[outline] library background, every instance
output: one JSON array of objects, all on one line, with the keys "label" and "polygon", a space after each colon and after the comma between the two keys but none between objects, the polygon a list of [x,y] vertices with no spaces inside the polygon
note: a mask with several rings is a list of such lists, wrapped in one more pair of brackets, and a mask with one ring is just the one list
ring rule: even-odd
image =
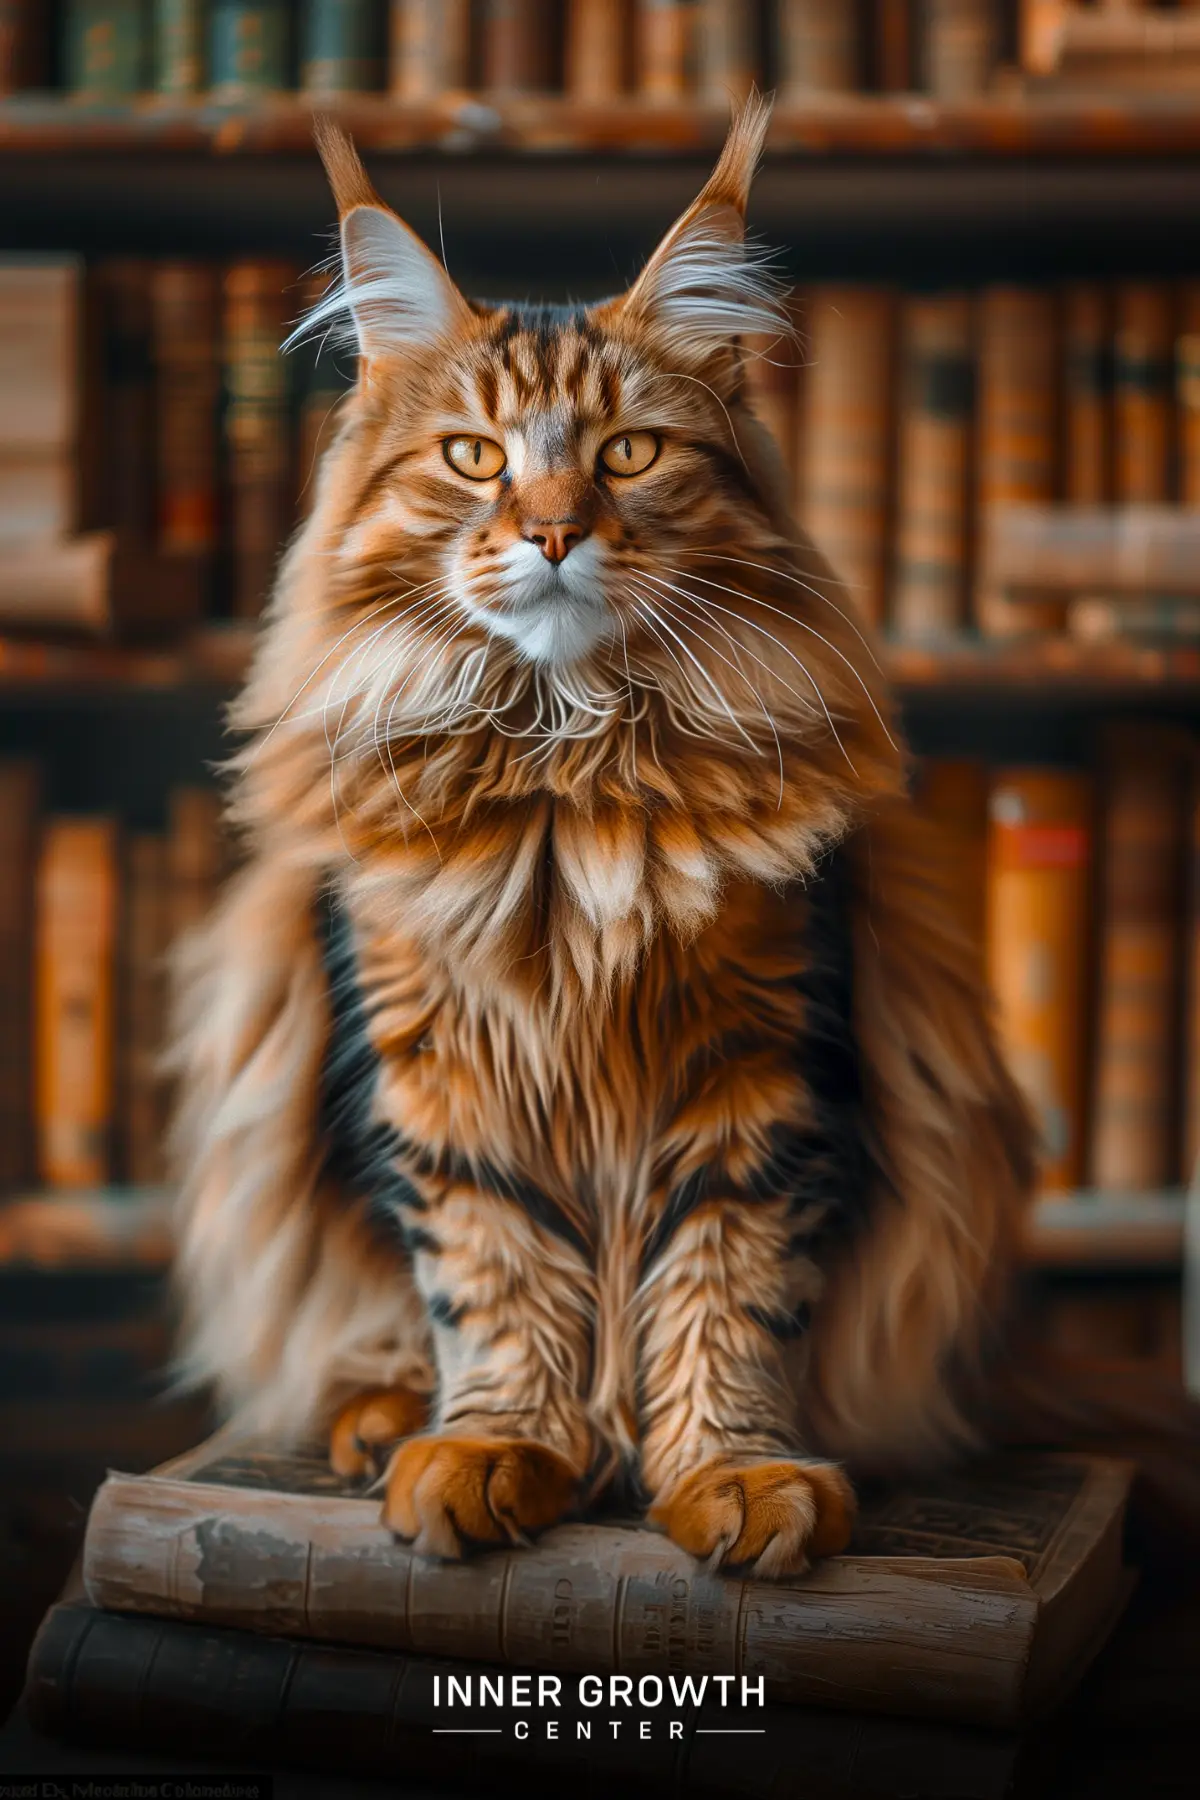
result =
[{"label": "library background", "polygon": [[[467,291],[593,297],[619,288],[704,177],[736,96],[756,81],[778,100],[751,221],[794,279],[798,351],[764,345],[752,368],[759,404],[791,470],[797,515],[851,586],[901,694],[922,802],[960,839],[961,906],[978,934],[1012,1059],[1046,1126],[1045,1189],[1027,1243],[1030,1313],[1050,1340],[1153,1362],[1177,1382],[1200,1380],[1186,1304],[1187,1191],[1200,1134],[1200,5],[998,0],[392,0],[62,0],[0,0],[0,1582],[31,1630],[65,1574],[92,1491],[106,1466],[144,1467],[197,1440],[204,1408],[165,1396],[167,1227],[160,1136],[170,1097],[156,1064],[168,943],[208,902],[225,863],[213,769],[230,745],[222,726],[277,554],[310,494],[313,463],[352,368],[334,356],[277,349],[326,278],[333,212],[310,138],[314,110],[351,128],[381,192],[446,258]],[[19,1684],[21,1644],[0,1670],[3,1697]]]}]

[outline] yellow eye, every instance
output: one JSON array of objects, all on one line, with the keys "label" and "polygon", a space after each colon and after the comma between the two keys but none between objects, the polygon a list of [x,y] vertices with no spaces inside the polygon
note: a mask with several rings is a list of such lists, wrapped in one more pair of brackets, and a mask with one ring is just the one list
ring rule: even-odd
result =
[{"label": "yellow eye", "polygon": [[483,481],[496,477],[505,469],[507,459],[504,450],[494,441],[480,437],[457,436],[444,439],[443,449],[446,460],[457,472],[473,480]]},{"label": "yellow eye", "polygon": [[660,447],[658,438],[648,431],[631,431],[612,438],[601,448],[600,459],[606,470],[620,476],[630,476],[642,473],[655,461]]}]

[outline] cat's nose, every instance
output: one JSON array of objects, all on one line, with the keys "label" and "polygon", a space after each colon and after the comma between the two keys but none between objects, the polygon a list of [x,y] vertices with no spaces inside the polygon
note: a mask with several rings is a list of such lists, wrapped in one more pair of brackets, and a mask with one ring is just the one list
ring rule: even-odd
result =
[{"label": "cat's nose", "polygon": [[523,527],[523,534],[527,540],[537,545],[545,558],[554,564],[561,563],[569,553],[587,535],[585,527],[576,520],[567,519],[553,522],[532,522]]}]

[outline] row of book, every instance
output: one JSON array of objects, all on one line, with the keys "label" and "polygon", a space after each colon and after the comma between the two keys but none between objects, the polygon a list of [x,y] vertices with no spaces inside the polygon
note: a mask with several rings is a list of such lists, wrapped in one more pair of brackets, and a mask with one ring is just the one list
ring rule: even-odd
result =
[{"label": "row of book", "polygon": [[1120,722],[1101,730],[1092,768],[1025,767],[993,768],[966,760],[931,760],[920,773],[919,801],[953,838],[957,898],[963,924],[982,949],[1008,1063],[1038,1112],[1045,1149],[1043,1188],[1050,1193],[1081,1187],[1137,1195],[1188,1182],[1200,1162],[1200,743],[1187,731],[1169,724]]},{"label": "row of book", "polygon": [[1065,597],[1018,597],[992,582],[985,553],[989,525],[1012,503],[1063,502],[1078,506],[1200,505],[1200,283],[1135,281],[1032,287],[996,284],[975,292],[898,293],[880,286],[813,286],[796,302],[801,354],[777,341],[762,341],[749,367],[756,406],[790,465],[797,516],[853,592],[867,616],[902,640],[926,640],[972,626],[991,637],[1067,627],[1096,634],[1188,635],[1196,631],[1196,607],[1135,595],[1100,617],[1086,595],[1078,615]]},{"label": "row of book", "polygon": [[181,788],[172,794],[165,832],[121,831],[115,818],[42,814],[37,766],[25,760],[0,761],[0,1192],[39,1182],[55,1188],[97,1188],[119,1177],[140,1185],[160,1182],[168,1089],[159,1065],[164,1037],[167,957],[173,940],[208,910],[224,868],[217,796],[210,788]]},{"label": "row of book", "polygon": [[451,92],[559,92],[593,105],[630,93],[661,103],[696,96],[721,103],[757,84],[778,87],[785,101],[867,87],[900,91],[922,87],[949,99],[980,91],[1012,36],[1012,7],[990,0],[675,0],[390,0],[195,0],[63,0],[53,29],[43,0],[7,0],[8,36],[0,39],[0,91],[55,82],[84,101],[110,101],[147,91],[174,98],[210,93],[216,100],[241,101],[293,88],[320,95],[388,89],[400,102],[421,102]]}]

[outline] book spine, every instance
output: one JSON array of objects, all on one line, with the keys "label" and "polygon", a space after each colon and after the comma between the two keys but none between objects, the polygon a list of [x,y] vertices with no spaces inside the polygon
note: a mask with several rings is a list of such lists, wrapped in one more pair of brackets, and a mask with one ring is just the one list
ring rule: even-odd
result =
[{"label": "book spine", "polygon": [[698,84],[701,97],[716,104],[727,103],[731,96],[742,101],[759,78],[758,20],[754,8],[744,4],[744,0],[700,0],[697,18]]},{"label": "book spine", "polygon": [[165,1003],[165,963],[170,931],[170,896],[166,844],[159,836],[138,833],[129,842],[126,866],[125,905],[122,934],[121,1055],[121,1132],[126,1177],[136,1185],[158,1185],[165,1177],[162,1141],[166,1118],[166,1091],[157,1063],[164,1047]]},{"label": "book spine", "polygon": [[154,54],[155,90],[163,96],[184,97],[198,94],[204,87],[204,0],[157,0],[155,11]]},{"label": "book spine", "polygon": [[628,0],[571,0],[567,18],[564,85],[567,93],[578,103],[601,105],[613,100],[627,88],[630,60],[631,14]]},{"label": "book spine", "polygon": [[913,88],[913,24],[911,0],[876,0],[876,75],[878,87],[885,92],[906,92]]},{"label": "book spine", "polygon": [[65,76],[67,89],[78,99],[99,102],[117,100],[138,92],[144,85],[146,70],[147,32],[144,0],[67,0],[63,15]]},{"label": "book spine", "polygon": [[[977,506],[981,527],[986,531],[990,510],[1004,502],[1046,502],[1055,496],[1058,461],[1057,399],[1058,377],[1058,336],[1054,297],[1046,291],[998,287],[985,290],[980,299]],[[1057,599],[1017,602],[981,583],[975,598],[976,623],[985,636],[1008,637],[1032,630],[1061,630],[1064,609]]]},{"label": "book spine", "polygon": [[967,758],[939,758],[926,760],[920,768],[917,792],[918,804],[953,844],[954,906],[965,934],[978,951],[981,973],[986,922],[988,821],[990,777],[986,764]]},{"label": "book spine", "polygon": [[393,0],[391,11],[390,89],[394,98],[408,102],[427,101],[447,91],[464,91],[471,83],[471,0]]},{"label": "book spine", "polygon": [[113,967],[117,898],[116,829],[112,821],[59,818],[46,823],[37,876],[35,975],[36,1104],[40,1177],[51,1186],[102,1186],[110,1176],[109,1143],[113,1110]]},{"label": "book spine", "polygon": [[288,85],[289,9],[285,0],[213,0],[210,22],[210,83],[214,99],[235,101],[285,89]]},{"label": "book spine", "polygon": [[1032,1104],[1040,1124],[1043,1146],[1042,1183],[1049,1192],[1077,1188],[1083,1175],[1085,995],[1091,826],[1091,786],[1087,775],[1053,770],[1011,769],[995,774],[990,792],[987,857],[986,956],[989,984],[997,1002],[1002,1042],[1012,1073]]},{"label": "book spine", "polygon": [[555,59],[553,21],[543,0],[483,0],[482,35],[482,78],[485,89],[500,92],[536,91],[549,87]]},{"label": "book spine", "polygon": [[1183,285],[1179,299],[1178,329],[1175,347],[1175,381],[1179,499],[1184,506],[1200,507],[1200,283],[1190,282]]},{"label": "book spine", "polygon": [[26,761],[0,761],[0,1193],[34,1180],[32,1121],[33,1099],[29,1050],[34,1037],[31,975],[34,945],[34,904],[39,778],[36,766]]},{"label": "book spine", "polygon": [[99,507],[98,523],[116,530],[126,541],[143,546],[153,541],[156,479],[152,320],[150,298],[151,265],[142,258],[112,258],[97,265],[92,279],[100,342],[100,431],[91,451],[97,460],[96,501]]},{"label": "book spine", "polygon": [[220,798],[212,788],[178,788],[171,794],[168,846],[170,893],[170,936],[173,941],[204,919],[213,902],[223,873],[223,847]]},{"label": "book spine", "polygon": [[40,86],[45,81],[47,69],[47,37],[45,11],[40,0],[0,0],[0,95]]},{"label": "book spine", "polygon": [[778,51],[781,98],[784,103],[799,102],[816,93],[853,92],[859,86],[860,56],[858,9],[846,0],[780,0]]},{"label": "book spine", "polygon": [[309,93],[320,94],[376,90],[382,85],[383,49],[380,30],[380,13],[376,0],[308,0],[304,14],[300,66],[301,88]]},{"label": "book spine", "polygon": [[1186,1182],[1200,1178],[1200,757],[1193,757],[1189,813],[1186,909],[1186,952],[1187,962],[1184,1043],[1183,1124],[1182,1137],[1182,1173]]},{"label": "book spine", "polygon": [[636,69],[638,91],[648,100],[662,102],[678,101],[692,91],[695,83],[696,43],[696,11],[694,0],[637,0],[636,29]]},{"label": "book spine", "polygon": [[1170,290],[1160,284],[1125,284],[1117,287],[1115,301],[1114,390],[1114,471],[1115,497],[1118,502],[1158,502],[1171,497],[1172,356],[1172,311]]},{"label": "book spine", "polygon": [[164,262],[154,264],[150,287],[155,376],[157,495],[157,543],[167,553],[207,554],[215,551],[218,538],[218,417],[219,381],[216,278],[211,268],[200,264]]},{"label": "book spine", "polygon": [[1129,725],[1111,733],[1105,752],[1104,810],[1099,875],[1100,930],[1090,1177],[1096,1187],[1137,1193],[1166,1186],[1176,1175],[1173,1080],[1177,998],[1181,971],[1180,905],[1184,859],[1186,761],[1179,734],[1168,728]]},{"label": "book spine", "polygon": [[981,94],[989,86],[998,56],[1000,13],[998,0],[923,0],[923,62],[925,86],[939,100],[957,101]]},{"label": "book spine", "polygon": [[883,623],[891,473],[894,306],[891,294],[879,288],[816,288],[811,294],[805,326],[808,341],[805,403],[807,411],[804,451],[799,471],[797,508],[802,524],[848,588],[853,601],[873,626]]},{"label": "book spine", "polygon": [[1063,295],[1063,408],[1064,496],[1071,503],[1095,505],[1106,503],[1111,493],[1112,348],[1108,296],[1103,288],[1092,284],[1070,286]]},{"label": "book spine", "polygon": [[[974,373],[971,304],[965,295],[910,296],[902,306],[900,359],[896,519],[896,559],[892,603],[892,625],[898,637],[913,639],[942,635],[961,627],[965,600],[967,545],[967,488],[974,399]],[[819,442],[813,441],[813,455],[820,455]]]},{"label": "book spine", "polygon": [[244,262],[229,267],[224,278],[223,356],[225,379],[224,430],[234,613],[241,618],[255,617],[273,581],[276,559],[291,527],[294,486],[291,470],[287,372],[278,348],[285,332],[285,288],[294,278],[292,269],[276,263]]}]

